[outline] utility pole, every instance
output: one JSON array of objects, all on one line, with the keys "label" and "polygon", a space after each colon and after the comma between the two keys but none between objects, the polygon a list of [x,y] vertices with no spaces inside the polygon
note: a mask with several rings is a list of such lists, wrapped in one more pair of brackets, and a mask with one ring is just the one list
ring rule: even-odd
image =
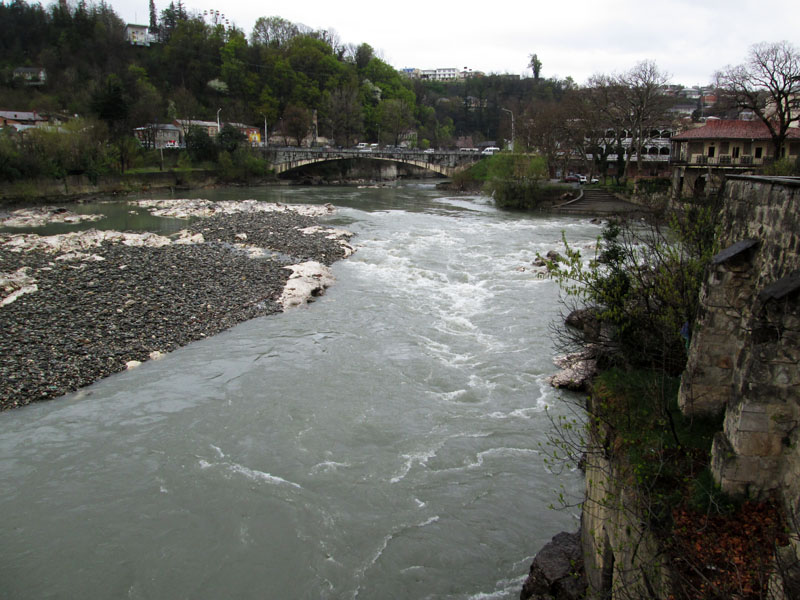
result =
[{"label": "utility pole", "polygon": [[515,132],[515,121],[513,112],[509,109],[501,108],[502,111],[508,112],[511,116],[511,140],[510,149],[513,153],[514,150]]},{"label": "utility pole", "polygon": [[262,113],[261,115],[264,117],[264,137],[262,145],[263,149],[264,159],[266,160],[268,140],[267,121],[266,115]]}]

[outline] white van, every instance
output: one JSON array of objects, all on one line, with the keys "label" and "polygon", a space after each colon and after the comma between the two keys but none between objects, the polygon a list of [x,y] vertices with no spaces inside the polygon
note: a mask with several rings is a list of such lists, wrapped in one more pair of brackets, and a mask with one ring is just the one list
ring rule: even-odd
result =
[{"label": "white van", "polygon": [[480,153],[483,155],[489,156],[495,154],[495,153],[500,151],[500,147],[487,147]]}]

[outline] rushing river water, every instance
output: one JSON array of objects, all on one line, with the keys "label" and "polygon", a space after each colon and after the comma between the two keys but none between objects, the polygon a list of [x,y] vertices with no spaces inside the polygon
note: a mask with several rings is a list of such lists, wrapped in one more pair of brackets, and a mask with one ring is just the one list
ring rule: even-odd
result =
[{"label": "rushing river water", "polygon": [[[63,398],[0,414],[0,598],[329,599],[516,598],[533,554],[558,531],[577,529],[574,512],[548,510],[560,485],[578,491],[580,474],[548,472],[541,447],[550,425],[546,411],[563,414],[562,394],[548,386],[545,378],[554,371],[548,325],[559,313],[558,288],[529,268],[536,253],[559,248],[562,230],[574,242],[589,242],[599,234],[598,226],[576,218],[501,213],[484,197],[449,197],[425,183],[382,189],[330,188],[276,188],[203,192],[195,197],[255,197],[293,203],[332,203],[339,208],[330,223],[355,231],[356,254],[333,267],[338,283],[310,307],[255,320]],[[98,210],[130,214],[115,204]]]}]

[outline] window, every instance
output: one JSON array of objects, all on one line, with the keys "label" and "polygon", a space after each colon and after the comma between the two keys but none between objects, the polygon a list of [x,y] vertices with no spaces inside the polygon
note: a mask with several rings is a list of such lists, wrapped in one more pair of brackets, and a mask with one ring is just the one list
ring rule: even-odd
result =
[{"label": "window", "polygon": [[714,146],[710,146],[708,149],[708,156],[709,158],[713,158],[715,155],[715,148]]},{"label": "window", "polygon": [[738,146],[733,146],[731,154],[732,154],[732,158],[737,159],[739,158],[740,154],[740,147]]},{"label": "window", "polygon": [[754,155],[756,159],[758,159],[762,158],[763,152],[763,148],[761,147],[756,147],[755,149],[755,153]]}]

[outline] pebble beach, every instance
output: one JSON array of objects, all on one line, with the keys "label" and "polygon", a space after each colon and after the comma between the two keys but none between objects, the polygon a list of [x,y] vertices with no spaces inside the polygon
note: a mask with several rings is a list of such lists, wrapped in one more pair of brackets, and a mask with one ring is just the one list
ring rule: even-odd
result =
[{"label": "pebble beach", "polygon": [[[56,397],[81,388],[107,376],[160,357],[181,346],[213,335],[249,319],[280,312],[314,299],[333,281],[328,266],[352,253],[349,232],[319,226],[318,217],[334,210],[330,207],[291,207],[261,203],[221,203],[169,200],[147,206],[155,214],[202,217],[188,221],[186,229],[168,238],[154,234],[93,231],[58,236],[0,233],[0,411]],[[36,209],[39,217],[70,218],[70,212],[60,209]],[[37,216],[18,211],[5,216],[3,223]]]}]

